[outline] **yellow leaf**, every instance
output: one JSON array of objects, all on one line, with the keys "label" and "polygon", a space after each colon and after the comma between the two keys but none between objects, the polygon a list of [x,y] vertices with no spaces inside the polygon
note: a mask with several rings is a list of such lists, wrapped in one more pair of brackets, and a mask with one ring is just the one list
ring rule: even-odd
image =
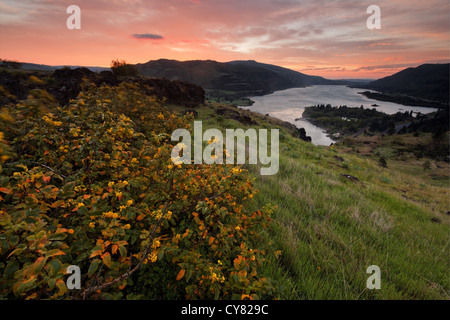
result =
[{"label": "yellow leaf", "polygon": [[103,263],[108,267],[110,267],[112,262],[111,259],[111,255],[107,252],[101,256]]},{"label": "yellow leaf", "polygon": [[91,254],[90,258],[93,258],[94,257],[102,254],[102,251],[101,250],[97,250],[95,251]]}]

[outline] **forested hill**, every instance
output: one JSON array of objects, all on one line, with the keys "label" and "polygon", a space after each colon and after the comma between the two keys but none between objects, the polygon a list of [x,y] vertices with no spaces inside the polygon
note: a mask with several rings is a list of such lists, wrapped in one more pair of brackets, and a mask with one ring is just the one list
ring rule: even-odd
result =
[{"label": "forested hill", "polygon": [[449,101],[449,94],[450,64],[424,64],[414,68],[408,68],[390,76],[363,85],[359,85],[358,87],[376,90],[386,94],[400,94],[409,96],[415,98],[442,103],[448,105]]},{"label": "forested hill", "polygon": [[188,81],[201,86],[208,91],[238,92],[242,95],[251,95],[266,94],[277,90],[321,84],[345,84],[345,82],[339,81],[328,80],[322,77],[308,75],[285,68],[273,65],[259,63],[255,61],[235,61],[223,63],[210,60],[179,61],[173,60],[161,59],[147,62],[143,64],[137,64],[136,66],[141,75],[156,77],[161,77],[176,80]]}]

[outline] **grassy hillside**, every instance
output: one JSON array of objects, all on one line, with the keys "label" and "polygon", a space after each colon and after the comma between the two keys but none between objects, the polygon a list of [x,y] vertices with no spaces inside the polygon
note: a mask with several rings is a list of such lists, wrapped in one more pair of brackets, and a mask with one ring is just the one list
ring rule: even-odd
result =
[{"label": "grassy hillside", "polygon": [[[254,208],[269,203],[278,206],[273,215],[274,222],[270,228],[261,230],[267,242],[272,243],[282,252],[279,264],[265,265],[264,274],[278,284],[277,291],[280,299],[449,299],[449,257],[448,253],[450,216],[448,162],[433,162],[431,170],[423,171],[423,160],[408,159],[400,160],[390,159],[388,168],[380,167],[376,154],[368,152],[362,157],[347,146],[321,147],[294,138],[288,130],[272,119],[245,111],[257,123],[256,128],[268,128],[277,127],[281,129],[280,158],[280,171],[275,176],[259,176],[258,166],[246,166],[255,178],[255,187],[261,191],[254,199]],[[199,118],[210,127],[225,128],[243,127],[242,123],[216,115],[215,108],[219,108],[219,104],[211,104],[197,110]],[[371,265],[377,265],[381,268],[382,278],[381,290],[367,290],[366,285],[366,269]]]}]

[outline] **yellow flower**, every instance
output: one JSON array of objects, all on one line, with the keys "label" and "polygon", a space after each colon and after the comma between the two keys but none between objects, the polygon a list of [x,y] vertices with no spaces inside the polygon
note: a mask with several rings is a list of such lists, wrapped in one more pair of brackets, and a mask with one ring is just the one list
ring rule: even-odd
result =
[{"label": "yellow flower", "polygon": [[95,226],[95,222],[90,222],[89,226],[90,228],[94,228]]},{"label": "yellow flower", "polygon": [[236,225],[235,230],[239,231],[241,229],[238,225],[237,227]]},{"label": "yellow flower", "polygon": [[151,255],[148,255],[148,259],[152,262],[155,262],[157,260],[157,256],[153,251]]},{"label": "yellow flower", "polygon": [[158,119],[164,120],[164,115],[161,113],[159,113],[158,117],[157,115]]},{"label": "yellow flower", "polygon": [[128,183],[126,180],[122,182],[125,186],[129,184]]},{"label": "yellow flower", "polygon": [[110,187],[114,186],[115,183],[112,181],[108,183],[109,188]]},{"label": "yellow flower", "polygon": [[124,227],[124,229],[128,230],[129,229],[131,228],[130,224],[126,224]]},{"label": "yellow flower", "polygon": [[116,197],[120,198],[123,194],[122,192],[117,192],[115,193]]},{"label": "yellow flower", "polygon": [[155,249],[159,247],[160,245],[160,241],[156,240],[155,240],[152,245],[152,248]]},{"label": "yellow flower", "polygon": [[235,167],[231,169],[232,173],[237,174],[241,173],[242,171],[243,170],[237,167]]},{"label": "yellow flower", "polygon": [[119,211],[121,211],[127,208],[127,206],[121,205],[119,209],[121,210]]},{"label": "yellow flower", "polygon": [[128,206],[131,206],[133,204],[133,200],[128,200],[127,203]]}]

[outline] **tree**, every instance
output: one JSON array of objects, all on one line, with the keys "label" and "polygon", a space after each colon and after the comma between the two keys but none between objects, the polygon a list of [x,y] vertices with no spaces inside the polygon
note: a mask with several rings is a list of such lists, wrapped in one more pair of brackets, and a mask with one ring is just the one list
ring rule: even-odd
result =
[{"label": "tree", "polygon": [[118,76],[138,76],[139,73],[137,69],[134,65],[129,64],[124,60],[123,60],[116,59],[111,61],[111,69],[114,74]]}]

